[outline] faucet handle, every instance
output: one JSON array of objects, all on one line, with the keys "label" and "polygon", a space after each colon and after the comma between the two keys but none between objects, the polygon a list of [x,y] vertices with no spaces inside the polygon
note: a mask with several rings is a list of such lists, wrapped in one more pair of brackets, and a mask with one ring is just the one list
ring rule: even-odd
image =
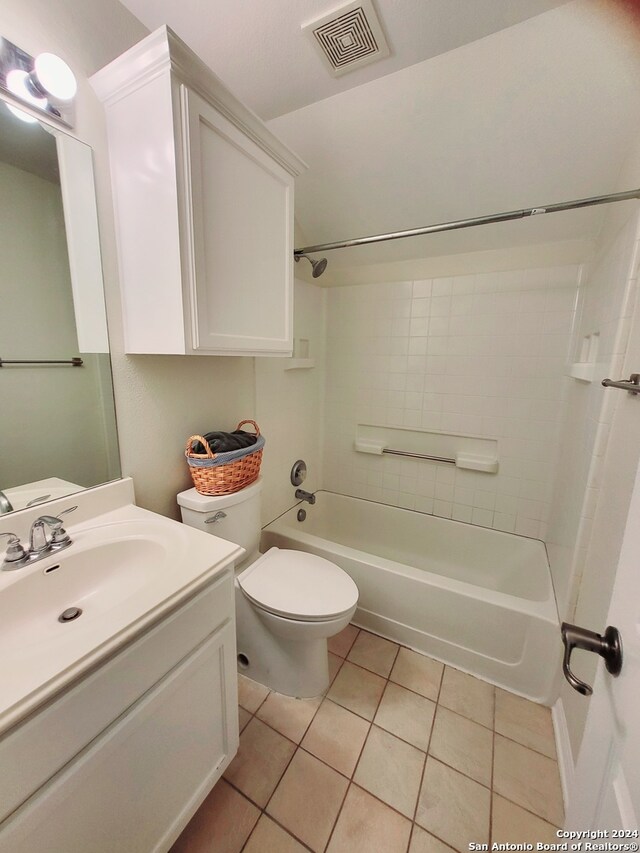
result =
[{"label": "faucet handle", "polygon": [[56,516],[40,516],[41,520],[47,523],[52,531],[51,545],[57,545],[70,543],[70,538],[63,526],[63,522],[61,516],[74,512],[78,507],[75,505],[59,512]]},{"label": "faucet handle", "polygon": [[8,537],[7,549],[4,560],[4,564],[11,564],[19,562],[27,556],[24,548],[21,544],[18,536],[13,533],[7,532],[5,533],[0,533],[0,537]]}]

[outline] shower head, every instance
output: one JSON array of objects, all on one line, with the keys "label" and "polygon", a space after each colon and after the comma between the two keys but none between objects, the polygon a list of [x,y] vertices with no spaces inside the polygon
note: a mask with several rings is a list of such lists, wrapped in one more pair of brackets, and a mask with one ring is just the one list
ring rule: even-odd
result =
[{"label": "shower head", "polygon": [[327,258],[322,258],[318,260],[314,260],[304,253],[299,255],[294,255],[296,263],[303,257],[307,259],[311,263],[312,267],[312,276],[317,279],[325,271],[327,264]]}]

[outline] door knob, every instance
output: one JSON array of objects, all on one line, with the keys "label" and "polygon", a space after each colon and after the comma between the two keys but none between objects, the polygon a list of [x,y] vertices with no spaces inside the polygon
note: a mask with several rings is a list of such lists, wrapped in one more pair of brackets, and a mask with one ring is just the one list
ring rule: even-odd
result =
[{"label": "door knob", "polygon": [[623,658],[621,637],[619,631],[614,626],[608,626],[603,635],[598,634],[578,626],[563,622],[561,628],[562,639],[565,647],[563,662],[563,672],[567,680],[575,690],[583,695],[592,695],[593,688],[576,677],[570,669],[570,660],[573,649],[577,648],[597,653],[604,659],[607,671],[616,677],[621,671]]}]

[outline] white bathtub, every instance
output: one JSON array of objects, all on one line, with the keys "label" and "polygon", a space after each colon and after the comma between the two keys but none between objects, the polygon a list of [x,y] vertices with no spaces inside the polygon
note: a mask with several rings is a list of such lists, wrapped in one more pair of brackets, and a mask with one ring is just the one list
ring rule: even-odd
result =
[{"label": "white bathtub", "polygon": [[[314,553],[339,564],[355,581],[361,593],[355,623],[543,704],[552,704],[556,697],[561,644],[557,611],[545,548],[540,541],[320,490],[315,506],[300,504],[263,529],[261,551],[275,545]],[[296,514],[301,507],[307,512],[306,520],[299,522]]]}]

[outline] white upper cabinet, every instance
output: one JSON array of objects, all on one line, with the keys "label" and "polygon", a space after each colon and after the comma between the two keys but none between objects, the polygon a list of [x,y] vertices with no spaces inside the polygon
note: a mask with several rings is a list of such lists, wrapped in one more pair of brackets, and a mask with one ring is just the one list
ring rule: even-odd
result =
[{"label": "white upper cabinet", "polygon": [[124,317],[125,347],[128,353],[227,355],[292,355],[294,177],[307,167],[272,134],[257,116],[240,103],[202,61],[167,27],[161,28],[93,76],[91,81],[106,110]]}]

